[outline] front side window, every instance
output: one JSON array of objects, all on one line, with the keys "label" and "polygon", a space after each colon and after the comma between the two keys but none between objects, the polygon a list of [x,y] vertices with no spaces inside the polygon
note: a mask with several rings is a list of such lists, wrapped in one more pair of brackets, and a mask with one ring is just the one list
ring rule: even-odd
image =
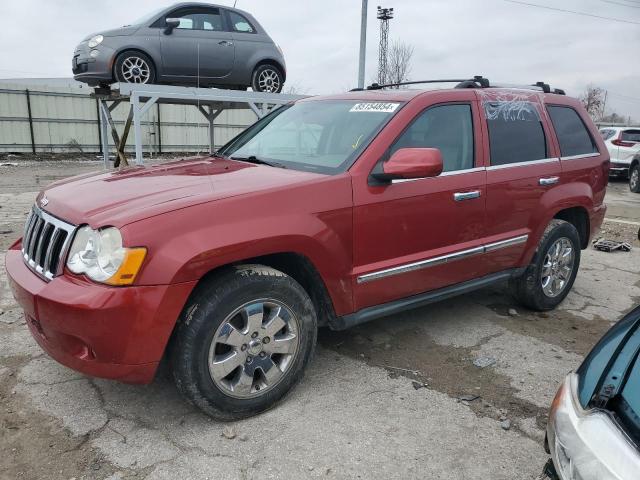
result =
[{"label": "front side window", "polygon": [[390,155],[401,148],[436,148],[440,150],[443,160],[443,172],[455,171],[473,168],[474,164],[474,148],[473,127],[471,106],[466,104],[452,104],[432,107],[421,113],[391,146]]},{"label": "front side window", "polygon": [[490,151],[490,162],[492,166],[520,163],[545,159],[547,155],[546,141],[541,119],[535,104],[525,101],[488,101],[483,105],[489,133]]},{"label": "front side window", "polygon": [[219,9],[191,9],[174,12],[169,18],[177,18],[181,21],[177,29],[194,30],[219,31],[224,30],[222,17]]},{"label": "front side window", "polygon": [[565,157],[597,153],[598,151],[595,143],[591,137],[584,123],[576,111],[572,107],[558,106],[548,106],[548,111],[552,121],[560,146],[562,156]]},{"label": "front side window", "polygon": [[229,17],[232,28],[235,32],[248,33],[255,33],[255,28],[251,24],[245,17],[238,13],[234,12],[229,12]]},{"label": "front side window", "polygon": [[235,159],[247,159],[251,157],[279,164],[288,168],[332,174],[345,171],[386,123],[401,107],[401,102],[337,101],[302,101],[279,109],[261,120],[220,149],[219,154]]}]

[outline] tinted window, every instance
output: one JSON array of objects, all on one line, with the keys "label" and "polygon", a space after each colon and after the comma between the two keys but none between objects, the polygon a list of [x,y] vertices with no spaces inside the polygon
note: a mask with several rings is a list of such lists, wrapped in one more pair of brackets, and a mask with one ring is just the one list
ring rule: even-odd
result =
[{"label": "tinted window", "polygon": [[233,30],[237,32],[250,33],[255,33],[255,29],[247,19],[243,16],[235,12],[229,12],[229,16]]},{"label": "tinted window", "polygon": [[640,142],[640,130],[627,130],[622,132],[620,140],[624,141],[631,142]]},{"label": "tinted window", "polygon": [[433,107],[420,114],[397,140],[391,148],[391,153],[401,148],[438,148],[442,154],[444,166],[443,171],[452,171],[473,168],[474,164],[474,149],[473,128],[471,108],[469,105],[457,104],[459,105],[444,105]]},{"label": "tinted window", "polygon": [[597,148],[581,118],[579,116],[576,111],[569,107],[552,106],[548,106],[548,110],[560,145],[561,153],[563,157],[593,153],[597,152]]},{"label": "tinted window", "polygon": [[483,103],[488,126],[490,145],[490,165],[502,165],[539,160],[547,158],[546,142],[541,120],[535,104],[525,101],[492,101]]},{"label": "tinted window", "polygon": [[221,31],[224,29],[221,15],[219,9],[191,9],[187,10],[176,11],[168,17],[170,18],[180,18],[180,25],[176,28],[180,29],[216,31]]}]

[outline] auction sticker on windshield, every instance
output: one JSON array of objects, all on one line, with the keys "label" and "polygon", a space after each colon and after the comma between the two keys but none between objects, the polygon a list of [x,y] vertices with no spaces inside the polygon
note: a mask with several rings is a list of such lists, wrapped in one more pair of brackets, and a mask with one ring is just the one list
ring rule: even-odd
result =
[{"label": "auction sticker on windshield", "polygon": [[377,112],[390,113],[395,111],[398,107],[400,103],[380,102],[368,102],[366,103],[360,103],[356,104],[351,108],[350,112]]}]

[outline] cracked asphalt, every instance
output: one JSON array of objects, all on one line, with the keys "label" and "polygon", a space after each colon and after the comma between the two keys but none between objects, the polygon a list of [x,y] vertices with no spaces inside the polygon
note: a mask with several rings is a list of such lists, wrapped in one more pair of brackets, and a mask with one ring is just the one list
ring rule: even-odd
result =
[{"label": "cracked asphalt", "polygon": [[[547,409],[562,378],[577,365],[601,335],[640,299],[640,244],[637,237],[640,196],[627,195],[624,182],[610,184],[611,220],[604,225],[605,236],[633,242],[633,252],[608,254],[589,249],[583,252],[581,268],[572,292],[558,310],[542,314],[524,310],[497,287],[366,324],[345,332],[320,331],[318,351],[302,383],[276,408],[259,416],[230,424],[215,422],[184,402],[164,374],[149,386],[134,386],[84,377],[52,361],[33,341],[7,286],[3,267],[0,274],[0,479],[267,479],[316,478],[339,479],[375,478],[494,479],[537,479],[547,457],[542,448]],[[0,248],[3,252],[20,234],[25,217],[38,189],[54,179],[100,168],[96,162],[38,163],[20,162],[18,166],[2,167],[0,178]],[[476,359],[488,360],[489,365],[481,369],[473,364]]]}]

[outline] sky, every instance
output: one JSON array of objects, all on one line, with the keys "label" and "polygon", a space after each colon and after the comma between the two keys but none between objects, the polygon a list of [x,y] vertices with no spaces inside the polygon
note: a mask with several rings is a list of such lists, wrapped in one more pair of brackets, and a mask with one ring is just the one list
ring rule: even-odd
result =
[{"label": "sky", "polygon": [[[376,18],[376,6],[393,7],[396,14],[390,25],[390,39],[402,41],[414,47],[410,79],[415,80],[434,78],[466,78],[480,73],[495,83],[529,84],[542,80],[575,96],[580,95],[589,83],[608,90],[607,111],[640,120],[640,0],[379,0],[369,2],[368,14],[366,82],[374,80],[377,65],[379,24]],[[342,92],[357,85],[361,0],[237,0],[237,7],[252,13],[284,51],[288,71],[287,86],[306,94],[325,94]],[[0,78],[49,77],[71,77],[71,58],[75,45],[90,33],[124,25],[151,11],[176,2],[164,0],[1,0],[0,11],[7,20],[0,31]],[[233,5],[234,0],[220,0],[218,4]],[[552,9],[570,10],[581,14]]]}]

